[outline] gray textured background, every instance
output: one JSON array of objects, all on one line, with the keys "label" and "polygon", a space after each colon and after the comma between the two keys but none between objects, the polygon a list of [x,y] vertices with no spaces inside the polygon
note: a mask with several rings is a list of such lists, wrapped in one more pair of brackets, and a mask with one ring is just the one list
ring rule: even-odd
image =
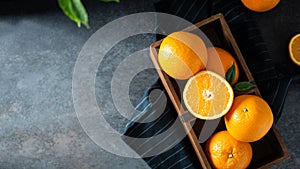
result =
[{"label": "gray textured background", "polygon": [[[82,168],[99,168],[104,169],[117,168],[147,168],[146,164],[140,159],[130,159],[116,156],[101,149],[86,135],[80,125],[73,107],[72,98],[72,74],[76,59],[82,46],[93,33],[106,23],[125,15],[145,11],[153,11],[153,1],[124,1],[118,4],[112,3],[86,3],[90,18],[91,29],[77,28],[75,24],[62,14],[60,10],[55,8],[41,13],[19,14],[9,14],[0,16],[0,129],[0,168]],[[114,47],[105,59],[96,79],[96,92],[99,105],[112,112],[106,116],[113,126],[120,129],[124,128],[124,123],[112,106],[111,96],[109,96],[109,92],[97,93],[98,89],[109,89],[111,77],[116,65],[130,53],[149,46],[156,39],[150,35],[141,35],[130,38]],[[292,82],[285,104],[282,117],[278,123],[278,127],[291,154],[290,159],[273,168],[294,168],[300,167],[299,123],[300,97],[300,80]],[[156,76],[155,71],[146,71],[139,74],[132,83],[130,94],[133,104],[137,103],[143,92],[153,81]]]}]

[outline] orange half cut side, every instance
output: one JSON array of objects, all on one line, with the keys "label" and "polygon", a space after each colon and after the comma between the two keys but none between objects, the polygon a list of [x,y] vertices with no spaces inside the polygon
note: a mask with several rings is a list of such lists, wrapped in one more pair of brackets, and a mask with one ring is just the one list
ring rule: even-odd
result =
[{"label": "orange half cut side", "polygon": [[289,46],[290,59],[291,58],[293,62],[299,66],[300,66],[300,34],[295,35],[290,41]]},{"label": "orange half cut side", "polygon": [[197,118],[207,120],[211,120],[219,118],[226,114],[229,110],[233,102],[234,95],[233,90],[229,83],[221,76],[209,70],[205,70],[200,72],[188,80],[185,86],[183,93],[183,100],[186,107],[191,114]]}]

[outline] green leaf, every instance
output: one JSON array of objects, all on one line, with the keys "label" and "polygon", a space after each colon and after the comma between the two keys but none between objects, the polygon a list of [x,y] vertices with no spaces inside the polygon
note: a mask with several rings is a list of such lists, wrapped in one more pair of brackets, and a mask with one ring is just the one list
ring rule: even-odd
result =
[{"label": "green leaf", "polygon": [[119,3],[121,1],[119,0],[100,0],[103,2],[115,2]]},{"label": "green leaf", "polygon": [[77,26],[80,27],[81,25],[82,24],[89,28],[88,19],[88,15],[85,9],[85,8],[81,2],[81,0],[58,0],[59,5],[60,7],[67,16],[72,20],[77,23]]},{"label": "green leaf", "polygon": [[251,89],[256,87],[256,85],[250,82],[245,82],[247,81],[243,82],[240,82],[235,85],[234,89],[237,91],[241,91],[241,92],[250,90]]},{"label": "green leaf", "polygon": [[226,73],[225,78],[230,84],[234,81],[236,74],[236,69],[234,63],[233,63],[231,67],[228,69]]}]

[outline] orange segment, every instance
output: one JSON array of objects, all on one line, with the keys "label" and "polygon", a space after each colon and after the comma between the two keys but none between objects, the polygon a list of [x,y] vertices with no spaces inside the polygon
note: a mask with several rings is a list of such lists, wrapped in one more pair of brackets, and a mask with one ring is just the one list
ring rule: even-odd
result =
[{"label": "orange segment", "polygon": [[270,10],[277,6],[277,4],[281,1],[279,0],[241,0],[244,5],[245,6],[249,9],[256,12],[265,12]]},{"label": "orange segment", "polygon": [[289,45],[289,49],[290,57],[294,63],[300,66],[300,34],[298,34],[294,36],[290,41]]},{"label": "orange segment", "polygon": [[212,164],[213,168],[225,168],[244,169],[248,167],[251,161],[252,157],[253,154],[252,149],[250,144],[246,142],[242,142],[238,141],[231,136],[227,131],[220,131],[212,136],[208,141],[206,144],[205,149],[206,147],[206,153],[208,158]]},{"label": "orange segment", "polygon": [[206,71],[202,71],[190,78],[185,86],[183,93],[183,97],[184,103],[189,112],[197,118],[209,120],[216,119],[226,114],[229,110],[232,104],[234,95],[232,89],[230,85],[224,78],[217,74],[211,71],[207,70]]}]

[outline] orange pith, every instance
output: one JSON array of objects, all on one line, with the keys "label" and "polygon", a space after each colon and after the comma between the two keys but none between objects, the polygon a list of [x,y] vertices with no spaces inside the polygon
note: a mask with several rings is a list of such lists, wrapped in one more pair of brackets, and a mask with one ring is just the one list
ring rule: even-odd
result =
[{"label": "orange pith", "polygon": [[198,118],[203,119],[209,120],[216,119],[222,116],[228,112],[230,108],[233,101],[233,91],[230,85],[224,78],[217,74],[213,72],[206,70],[207,71],[202,71],[197,74],[188,80],[183,92],[183,99],[186,107],[191,114]]}]

